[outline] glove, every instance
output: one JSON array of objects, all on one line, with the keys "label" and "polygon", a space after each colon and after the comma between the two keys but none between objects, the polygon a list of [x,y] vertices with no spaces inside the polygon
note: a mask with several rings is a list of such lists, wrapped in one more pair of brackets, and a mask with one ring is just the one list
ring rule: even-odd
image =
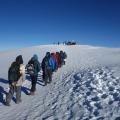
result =
[{"label": "glove", "polygon": [[12,86],[16,86],[17,82],[13,82],[12,85]]}]

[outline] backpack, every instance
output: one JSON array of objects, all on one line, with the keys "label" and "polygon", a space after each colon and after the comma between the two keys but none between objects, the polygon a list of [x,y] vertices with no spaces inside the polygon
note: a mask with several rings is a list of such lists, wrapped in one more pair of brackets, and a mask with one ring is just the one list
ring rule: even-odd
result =
[{"label": "backpack", "polygon": [[45,66],[47,70],[51,70],[52,68],[51,69],[49,58],[46,58],[44,62],[45,62]]},{"label": "backpack", "polygon": [[10,83],[17,82],[20,77],[20,66],[15,62],[13,62],[10,67],[8,73],[9,84]]},{"label": "backpack", "polygon": [[51,68],[49,61],[49,58],[48,57],[44,57],[43,61],[42,62],[42,70],[44,71],[52,69]]},{"label": "backpack", "polygon": [[27,67],[26,65],[27,72],[29,75],[33,75],[35,71],[34,64],[27,64]]},{"label": "backpack", "polygon": [[64,51],[63,55],[64,53],[64,59],[68,58],[67,57],[67,55]]},{"label": "backpack", "polygon": [[29,75],[37,75],[40,70],[40,64],[37,60],[31,59],[26,66],[27,72]]}]

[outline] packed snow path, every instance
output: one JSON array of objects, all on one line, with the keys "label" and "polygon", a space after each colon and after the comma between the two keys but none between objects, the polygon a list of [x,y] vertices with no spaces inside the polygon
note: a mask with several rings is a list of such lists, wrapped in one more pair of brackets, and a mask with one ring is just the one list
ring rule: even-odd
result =
[{"label": "packed snow path", "polygon": [[[24,84],[22,90],[22,103],[16,105],[13,100],[11,103],[11,107],[7,107],[2,104],[2,98],[0,98],[0,120],[120,120],[120,54],[119,56],[120,49],[95,48],[87,46],[65,47],[62,46],[62,49],[66,51],[68,55],[67,62],[66,60],[66,65],[61,68],[53,75],[53,79],[52,83],[45,86],[42,81],[42,72],[40,72],[38,79],[37,88],[37,92],[35,96],[30,96],[26,95],[27,90],[29,93],[30,83],[29,77],[27,74],[27,79]],[[7,74],[1,74],[0,85],[0,97],[5,97],[5,92],[8,91],[8,84],[7,77],[2,78]],[[52,49],[59,50],[61,49],[61,45],[59,49],[53,45]],[[45,47],[45,51],[47,51],[49,47]],[[41,56],[42,56],[46,53],[42,53]],[[3,69],[3,73],[5,72]]]}]

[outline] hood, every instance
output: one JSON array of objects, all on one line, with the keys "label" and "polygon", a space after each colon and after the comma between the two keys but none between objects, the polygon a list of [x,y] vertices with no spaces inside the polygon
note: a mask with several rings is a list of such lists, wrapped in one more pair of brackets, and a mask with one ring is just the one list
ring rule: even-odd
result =
[{"label": "hood", "polygon": [[38,57],[35,53],[32,58],[32,59],[37,60],[38,60]]},{"label": "hood", "polygon": [[16,63],[21,64],[23,64],[23,60],[22,55],[20,55],[16,57]]}]

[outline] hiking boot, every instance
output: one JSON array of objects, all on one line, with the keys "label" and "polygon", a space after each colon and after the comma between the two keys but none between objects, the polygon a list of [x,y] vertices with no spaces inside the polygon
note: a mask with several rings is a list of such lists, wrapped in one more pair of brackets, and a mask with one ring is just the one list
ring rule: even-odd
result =
[{"label": "hiking boot", "polygon": [[48,82],[46,81],[44,85],[46,86]]},{"label": "hiking boot", "polygon": [[46,83],[50,84],[52,82],[50,81]]},{"label": "hiking boot", "polygon": [[20,102],[21,101],[16,101],[16,104],[19,104]]},{"label": "hiking boot", "polygon": [[30,92],[29,95],[35,95],[35,92]]},{"label": "hiking boot", "polygon": [[18,100],[17,99],[16,104],[18,104],[22,102],[21,98],[20,100]]},{"label": "hiking boot", "polygon": [[3,103],[7,106],[10,106],[10,103],[7,102]]}]

